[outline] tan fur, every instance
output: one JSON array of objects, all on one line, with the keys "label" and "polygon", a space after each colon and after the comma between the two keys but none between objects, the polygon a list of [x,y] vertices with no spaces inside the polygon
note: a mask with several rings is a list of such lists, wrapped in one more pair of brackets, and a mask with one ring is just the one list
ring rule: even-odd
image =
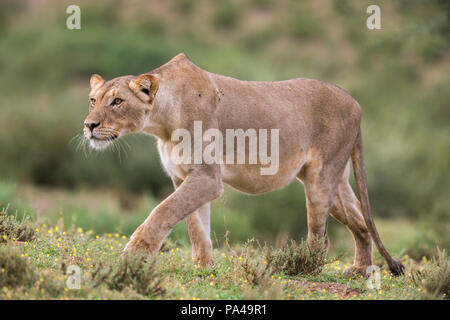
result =
[{"label": "tan fur", "polygon": [[[93,147],[102,148],[108,145],[110,139],[134,132],[143,132],[155,136],[158,141],[158,148],[164,168],[171,177],[176,188],[170,196],[153,209],[149,216],[133,234],[125,250],[138,249],[154,253],[158,251],[165,237],[178,222],[185,219],[193,247],[193,257],[203,265],[212,264],[212,248],[209,231],[210,202],[219,197],[223,191],[223,182],[245,193],[256,194],[282,188],[297,178],[304,184],[307,202],[308,228],[308,239],[327,236],[327,222],[330,214],[347,226],[353,236],[356,247],[354,265],[350,271],[364,273],[367,267],[372,264],[372,240],[374,240],[391,268],[398,266],[384,249],[371,219],[362,160],[362,146],[358,143],[360,136],[361,107],[351,96],[338,87],[318,80],[301,78],[274,82],[243,81],[205,71],[196,66],[183,54],[179,54],[166,64],[150,72],[137,77],[131,76],[120,77],[106,82],[96,74],[91,79],[91,95],[96,101],[85,121],[88,126],[93,123],[98,124],[91,133],[100,141],[90,140]],[[279,171],[273,175],[260,175],[260,164],[218,164],[208,165],[204,164],[174,165],[168,156],[176,143],[170,139],[173,130],[180,128],[188,129],[193,136],[193,124],[197,119],[202,121],[204,131],[213,127],[223,132],[227,129],[280,129],[279,150]],[[352,153],[357,162],[356,180],[360,182],[358,190],[363,200],[363,210],[348,182],[350,169],[349,160]],[[111,107],[114,98],[120,98],[124,100],[119,107]],[[89,129],[85,128],[86,137],[90,137]]]}]

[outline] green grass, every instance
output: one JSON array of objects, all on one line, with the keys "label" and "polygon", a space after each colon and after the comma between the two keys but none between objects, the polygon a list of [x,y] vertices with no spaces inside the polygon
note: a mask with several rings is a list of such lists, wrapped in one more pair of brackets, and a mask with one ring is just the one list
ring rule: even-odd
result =
[{"label": "green grass", "polygon": [[[427,272],[422,271],[438,268],[448,279],[448,259],[445,257],[438,261],[425,260],[417,262],[406,256],[402,256],[402,261],[407,267],[405,276],[393,277],[388,271],[381,269],[381,289],[367,289],[365,278],[359,277],[347,278],[342,275],[342,270],[351,263],[347,260],[336,260],[325,265],[322,271],[311,275],[287,276],[280,272],[268,274],[263,281],[256,283],[247,280],[243,261],[247,259],[243,248],[238,246],[223,246],[213,250],[215,265],[210,268],[203,268],[191,261],[191,254],[189,246],[179,246],[171,240],[167,240],[161,252],[153,259],[140,255],[121,255],[123,249],[128,240],[127,236],[115,233],[97,235],[91,230],[65,226],[63,218],[54,225],[26,222],[35,232],[35,237],[31,241],[16,242],[6,234],[1,235],[6,241],[0,245],[0,255],[1,277],[0,299],[246,299],[419,299],[429,297],[424,295],[427,286],[439,279],[434,272],[428,282],[415,281],[412,275],[421,270],[422,279],[426,279]],[[69,289],[66,282],[71,275],[68,271],[73,264],[80,268],[80,289]],[[432,294],[432,298],[447,298],[441,292]],[[252,259],[261,259],[263,255],[252,255]],[[445,261],[446,269],[439,269]],[[254,268],[261,268],[255,264]]]}]

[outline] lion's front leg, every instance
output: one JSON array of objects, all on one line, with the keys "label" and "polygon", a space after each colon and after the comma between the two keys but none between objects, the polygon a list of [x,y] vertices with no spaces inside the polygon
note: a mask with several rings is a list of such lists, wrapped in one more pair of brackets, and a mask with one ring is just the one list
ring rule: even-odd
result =
[{"label": "lion's front leg", "polygon": [[136,229],[124,250],[137,250],[155,253],[159,250],[165,238],[176,224],[204,205],[219,197],[223,191],[223,186],[220,176],[220,172],[216,166],[200,166],[192,171],[178,188],[167,198],[155,208],[141,226]]},{"label": "lion's front leg", "polygon": [[[210,235],[210,203],[206,203],[197,210],[186,217],[185,220],[190,239],[192,246],[192,259],[196,262],[203,266],[210,266],[213,264],[212,253],[212,245]],[[183,181],[181,179],[171,176],[175,190],[179,187]]]}]

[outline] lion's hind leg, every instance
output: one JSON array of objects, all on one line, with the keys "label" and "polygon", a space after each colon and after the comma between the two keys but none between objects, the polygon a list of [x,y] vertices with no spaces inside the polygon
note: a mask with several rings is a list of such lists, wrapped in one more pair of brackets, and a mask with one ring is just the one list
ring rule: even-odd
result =
[{"label": "lion's hind leg", "polygon": [[308,242],[313,246],[315,239],[325,239],[327,249],[329,244],[327,229],[330,212],[333,202],[334,197],[335,181],[331,176],[327,170],[323,170],[322,166],[312,163],[304,167],[297,178],[304,184],[306,198],[308,233]]},{"label": "lion's hind leg", "polygon": [[341,223],[345,225],[351,233],[354,240],[355,250],[354,264],[349,268],[344,271],[347,274],[360,274],[365,275],[368,266],[372,265],[372,240],[362,216],[360,203],[354,193],[348,180],[350,171],[350,166],[348,163],[340,182],[337,187],[336,194],[331,212],[332,216]]}]

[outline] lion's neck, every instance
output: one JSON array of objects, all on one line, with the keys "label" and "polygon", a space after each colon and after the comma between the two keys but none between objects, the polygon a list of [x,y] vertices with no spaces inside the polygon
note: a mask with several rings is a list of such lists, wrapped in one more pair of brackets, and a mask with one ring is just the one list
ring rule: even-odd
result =
[{"label": "lion's neck", "polygon": [[156,137],[165,141],[170,140],[170,136],[165,127],[150,120],[148,120],[145,127],[141,130],[143,133],[151,135]]},{"label": "lion's neck", "polygon": [[146,121],[142,130],[140,130],[144,133],[149,134],[165,141],[170,140],[170,134],[168,128],[168,124],[170,119],[168,119],[168,110],[170,110],[170,106],[171,100],[167,89],[164,85],[160,85],[160,87],[153,103],[152,110],[149,115]]}]

